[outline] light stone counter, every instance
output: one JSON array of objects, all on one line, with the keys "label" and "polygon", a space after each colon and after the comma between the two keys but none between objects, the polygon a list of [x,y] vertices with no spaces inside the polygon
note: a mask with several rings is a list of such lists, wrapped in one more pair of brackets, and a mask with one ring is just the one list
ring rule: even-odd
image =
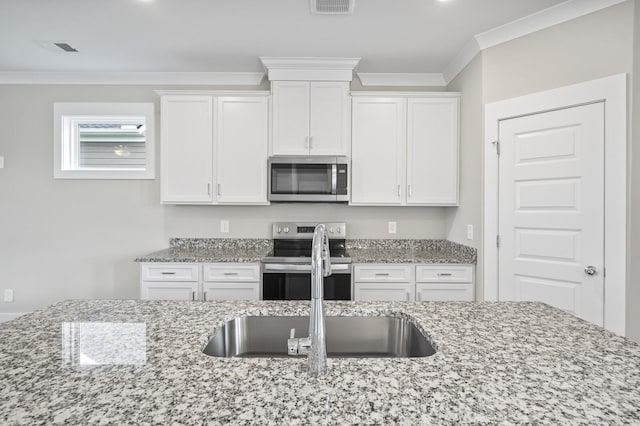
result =
[{"label": "light stone counter", "polygon": [[0,424],[279,424],[448,424],[471,423],[494,424],[640,424],[640,346],[547,305],[536,303],[325,302],[326,315],[390,315],[407,317],[434,340],[438,352],[431,357],[396,359],[330,359],[328,376],[317,380],[307,377],[304,358],[213,358],[201,353],[202,345],[218,325],[238,315],[307,315],[309,302],[67,301],[0,325]]}]

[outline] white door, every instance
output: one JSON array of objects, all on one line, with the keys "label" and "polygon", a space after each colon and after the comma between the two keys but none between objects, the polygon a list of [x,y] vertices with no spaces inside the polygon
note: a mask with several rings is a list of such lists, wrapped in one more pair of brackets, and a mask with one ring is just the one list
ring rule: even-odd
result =
[{"label": "white door", "polygon": [[407,205],[456,205],[458,200],[458,98],[409,98],[407,109]]},{"label": "white door", "polygon": [[213,137],[213,100],[211,96],[193,95],[183,96],[163,96],[161,102],[161,198],[163,203],[212,203]]},{"label": "white door", "polygon": [[541,301],[573,313],[582,318],[599,325],[603,325],[604,283],[602,268],[604,261],[604,103],[580,106],[500,121],[499,130],[500,149],[499,166],[499,300]]},{"label": "white door", "polygon": [[332,155],[347,156],[349,151],[350,129],[350,120],[351,112],[349,98],[349,82],[310,82],[310,117],[309,146],[311,155]]},{"label": "white door", "polygon": [[401,98],[363,98],[353,98],[351,189],[351,204],[368,205],[401,205],[403,198],[406,133],[406,100]]},{"label": "white door", "polygon": [[272,82],[273,100],[273,155],[307,155],[309,151],[310,83],[302,81],[278,81]]},{"label": "white door", "polygon": [[250,203],[267,203],[267,168],[268,146],[268,97],[221,97],[216,100],[216,156],[217,183],[216,190],[218,203],[229,203],[233,204]]}]

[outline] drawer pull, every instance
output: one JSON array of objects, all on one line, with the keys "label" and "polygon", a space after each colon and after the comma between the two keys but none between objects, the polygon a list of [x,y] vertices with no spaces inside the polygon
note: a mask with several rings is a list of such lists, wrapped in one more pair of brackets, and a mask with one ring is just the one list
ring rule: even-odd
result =
[{"label": "drawer pull", "polygon": [[388,276],[391,274],[387,273],[375,273],[375,276]]},{"label": "drawer pull", "polygon": [[192,301],[195,301],[195,291],[192,291]]},{"label": "drawer pull", "polygon": [[164,271],[160,273],[163,275],[174,275],[177,273],[173,272],[164,272]]},{"label": "drawer pull", "polygon": [[406,300],[409,301],[410,301],[410,293],[408,290],[406,293]]},{"label": "drawer pull", "polygon": [[438,276],[447,277],[452,276],[452,273],[438,273]]},{"label": "drawer pull", "polygon": [[237,276],[238,274],[238,272],[224,272],[223,274],[226,276]]},{"label": "drawer pull", "polygon": [[204,301],[207,301],[207,294],[206,290],[203,294],[203,297]]}]

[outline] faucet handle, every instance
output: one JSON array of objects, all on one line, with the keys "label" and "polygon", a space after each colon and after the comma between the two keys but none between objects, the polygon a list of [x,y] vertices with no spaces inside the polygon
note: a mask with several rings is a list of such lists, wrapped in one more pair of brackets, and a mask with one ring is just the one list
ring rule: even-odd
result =
[{"label": "faucet handle", "polygon": [[323,275],[325,277],[331,276],[331,267],[330,252],[328,235],[325,232],[324,236],[322,249]]}]

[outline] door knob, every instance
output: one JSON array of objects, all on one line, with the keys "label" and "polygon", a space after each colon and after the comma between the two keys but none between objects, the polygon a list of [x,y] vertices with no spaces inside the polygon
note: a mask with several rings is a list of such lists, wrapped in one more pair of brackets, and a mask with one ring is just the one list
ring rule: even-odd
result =
[{"label": "door knob", "polygon": [[586,274],[591,276],[596,275],[598,270],[597,267],[593,266],[588,266],[586,267],[585,268],[585,272]]}]

